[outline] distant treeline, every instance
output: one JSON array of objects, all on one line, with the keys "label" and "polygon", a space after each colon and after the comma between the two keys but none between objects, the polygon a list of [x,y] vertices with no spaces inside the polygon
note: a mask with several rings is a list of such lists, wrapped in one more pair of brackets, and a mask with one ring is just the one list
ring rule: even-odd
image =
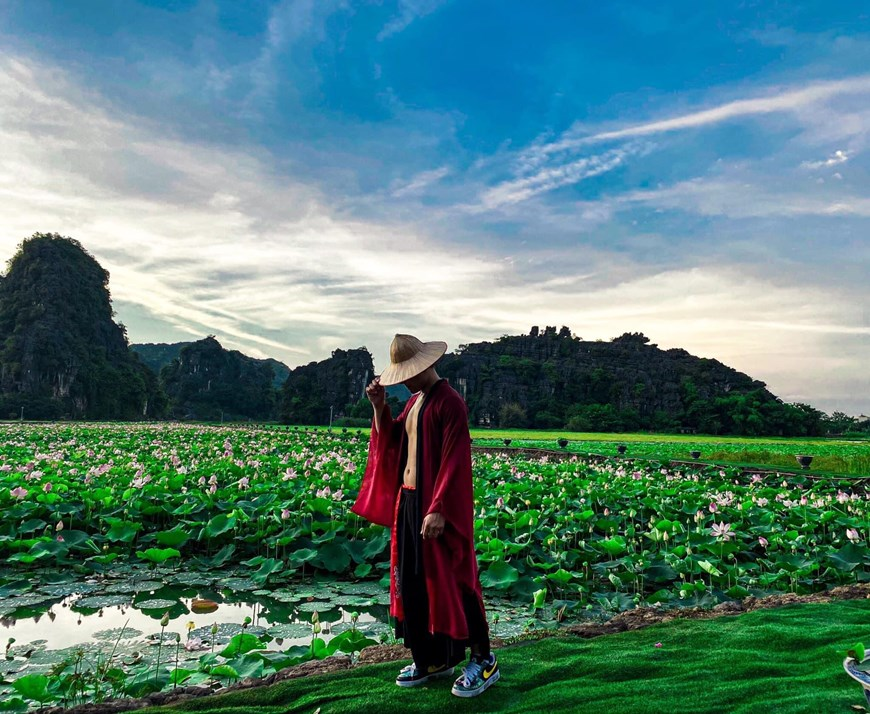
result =
[{"label": "distant treeline", "polygon": [[[20,245],[0,283],[0,419],[186,419],[204,421],[279,421],[290,424],[369,425],[372,412],[363,390],[375,373],[371,354],[366,348],[336,349],[328,359],[291,369],[276,360],[260,360],[223,348],[213,336],[189,343],[129,345],[125,327],[114,320],[106,272],[77,241],[54,234],[35,234]],[[764,384],[717,361],[695,357],[684,350],[661,350],[640,333],[627,333],[607,342],[582,340],[565,327],[534,328],[527,334],[463,346],[443,358],[437,368],[466,399],[473,426],[540,428],[582,431],[691,431],[696,433],[795,436],[870,432],[870,420],[862,422],[841,413],[827,415],[806,404],[786,404],[769,392]],[[400,409],[409,392],[402,386],[387,391],[392,409]]]}]

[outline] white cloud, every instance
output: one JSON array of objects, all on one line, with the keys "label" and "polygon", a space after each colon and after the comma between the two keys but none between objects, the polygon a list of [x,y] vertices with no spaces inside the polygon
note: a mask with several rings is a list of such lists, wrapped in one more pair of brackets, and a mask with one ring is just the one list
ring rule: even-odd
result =
[{"label": "white cloud", "polygon": [[675,209],[707,216],[723,216],[734,219],[757,217],[842,216],[870,217],[870,198],[839,193],[822,196],[809,194],[798,190],[786,191],[769,188],[762,183],[751,183],[719,179],[696,179],[680,182],[668,187],[626,193],[605,201],[612,207],[645,204],[655,208]]},{"label": "white cloud", "polygon": [[731,101],[712,107],[672,117],[589,134],[579,126],[568,131],[557,141],[537,144],[530,149],[525,161],[535,161],[547,156],[591,144],[633,138],[706,126],[737,118],[784,112],[796,112],[810,106],[820,104],[839,96],[848,95],[861,95],[870,93],[870,74],[845,79],[815,83],[801,88],[792,88],[759,97]]},{"label": "white cloud", "polygon": [[419,194],[426,188],[447,176],[451,172],[447,166],[432,170],[419,173],[412,178],[407,184],[396,184],[392,191],[392,197],[399,198]]},{"label": "white cloud", "polygon": [[[28,62],[3,57],[0,66],[0,243],[10,256],[17,242],[35,231],[56,231],[79,239],[111,271],[113,295],[121,301],[138,305],[176,328],[192,333],[214,332],[243,344],[263,346],[294,362],[293,353],[314,349],[309,337],[325,326],[350,333],[353,342],[382,322],[382,331],[395,313],[423,318],[417,294],[424,293],[445,298],[469,285],[488,284],[497,279],[498,266],[478,255],[450,255],[413,227],[340,219],[331,215],[319,192],[290,179],[273,175],[265,157],[238,150],[185,143],[158,134],[135,118],[119,115],[59,73]],[[286,336],[282,339],[266,336],[254,324]],[[129,325],[132,340],[136,339],[134,323]]]},{"label": "white cloud", "polygon": [[419,18],[430,14],[450,0],[398,0],[398,15],[387,23],[377,36],[377,40],[381,41],[401,32]]},{"label": "white cloud", "polygon": [[841,150],[836,150],[830,157],[824,160],[816,161],[806,161],[801,164],[801,168],[813,170],[815,169],[826,168],[838,165],[844,163],[849,160],[850,156],[849,152]]},{"label": "white cloud", "polygon": [[[179,141],[136,117],[125,115],[57,69],[10,57],[0,59],[0,248],[9,257],[19,241],[35,231],[55,231],[79,239],[110,272],[112,296],[178,333],[197,335],[213,333],[231,347],[284,360],[293,365],[327,357],[332,348],[368,345],[382,370],[393,333],[410,331],[425,339],[446,339],[451,346],[527,330],[533,324],[566,324],[590,340],[642,329],[663,347],[679,346],[723,361],[769,382],[774,392],[846,395],[869,358],[864,301],[812,286],[783,287],[722,265],[662,271],[631,263],[631,256],[575,246],[553,247],[543,235],[524,246],[503,247],[491,236],[490,247],[448,244],[413,222],[354,220],[330,208],[341,200],[276,172],[269,156],[251,147],[231,148]],[[505,182],[487,200],[507,209],[542,192],[611,169],[626,157],[614,150]],[[628,199],[678,204],[687,193],[707,211],[724,210],[751,199],[751,190],[740,190],[717,210],[714,189],[691,184]],[[807,358],[827,368],[832,338],[845,341],[845,355],[818,391]],[[393,191],[421,191],[443,168],[417,176]],[[612,208],[591,203],[577,206],[592,222],[606,219]],[[121,313],[134,342],[138,323]],[[856,202],[830,210],[870,210]]]},{"label": "white cloud", "polygon": [[632,147],[623,147],[596,155],[582,157],[568,163],[551,166],[541,169],[531,175],[504,182],[484,191],[480,198],[480,203],[471,210],[491,210],[525,201],[533,196],[565,186],[574,184],[584,180],[613,170],[622,165],[627,157],[639,153],[639,149]]}]

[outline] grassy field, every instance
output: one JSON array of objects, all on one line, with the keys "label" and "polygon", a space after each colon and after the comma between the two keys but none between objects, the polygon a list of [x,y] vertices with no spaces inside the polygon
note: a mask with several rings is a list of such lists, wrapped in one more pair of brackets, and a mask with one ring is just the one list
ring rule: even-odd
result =
[{"label": "grassy field", "polygon": [[501,446],[505,439],[510,439],[512,447],[523,446],[552,449],[558,448],[557,441],[563,438],[569,441],[567,450],[579,454],[598,454],[616,456],[618,444],[626,445],[626,456],[648,459],[675,460],[690,460],[690,451],[701,451],[701,461],[730,465],[773,467],[799,471],[796,455],[813,455],[812,471],[863,476],[870,476],[870,440],[845,440],[814,438],[737,437],[696,435],[640,434],[612,434],[532,431],[528,430],[471,430],[474,443],[481,446]]},{"label": "grassy field", "polygon": [[[820,473],[870,476],[870,439],[792,438],[633,433],[586,433],[565,431],[543,431],[523,429],[471,429],[471,435],[476,446],[503,446],[505,439],[511,439],[511,447],[558,449],[558,439],[568,439],[567,451],[581,455],[596,454],[616,456],[619,444],[627,446],[626,456],[647,459],[672,460],[689,460],[691,451],[701,451],[701,461],[726,465],[771,467],[793,471],[800,470],[795,457],[801,454],[814,456],[811,471]],[[315,427],[323,431],[327,427]],[[359,431],[349,428],[349,432]]]},{"label": "grassy field", "polygon": [[485,438],[500,439],[507,438],[523,440],[556,440],[563,437],[572,441],[589,442],[706,444],[760,445],[771,444],[796,445],[833,445],[852,446],[856,444],[870,445],[870,440],[836,439],[817,437],[750,437],[686,434],[618,433],[608,433],[534,430],[522,429],[471,429],[472,438]]},{"label": "grassy field", "polygon": [[634,714],[691,714],[775,712],[781,714],[848,712],[865,701],[859,685],[846,676],[841,666],[845,651],[858,640],[870,641],[870,600],[794,606],[705,621],[679,621],[587,641],[576,638],[555,638],[505,648],[499,652],[502,680],[477,700],[461,700],[450,695],[450,681],[443,681],[414,690],[398,689],[392,682],[402,662],[362,667],[338,674],[289,681],[276,685],[198,700],[168,708],[141,710],[150,714],[201,712],[205,714],[237,714],[260,712],[271,714],[363,714],[482,712],[627,712]]}]

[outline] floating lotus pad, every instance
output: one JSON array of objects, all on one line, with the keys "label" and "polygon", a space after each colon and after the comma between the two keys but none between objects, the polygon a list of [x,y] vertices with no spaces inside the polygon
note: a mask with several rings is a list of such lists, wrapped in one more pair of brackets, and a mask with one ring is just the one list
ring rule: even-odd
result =
[{"label": "floating lotus pad", "polygon": [[311,636],[312,632],[312,628],[311,624],[299,623],[286,623],[274,625],[266,630],[266,634],[274,638],[294,639]]},{"label": "floating lotus pad", "polygon": [[181,604],[178,600],[171,600],[160,598],[145,600],[134,604],[134,608],[141,610],[169,610]]},{"label": "floating lotus pad", "polygon": [[271,593],[270,597],[274,600],[283,603],[293,603],[300,602],[303,598],[299,593],[289,590],[278,590]]},{"label": "floating lotus pad", "polygon": [[358,583],[338,584],[337,589],[342,593],[346,595],[379,595],[383,593],[383,588],[378,582],[362,582]]},{"label": "floating lotus pad", "polygon": [[143,632],[134,628],[127,627],[125,628],[114,628],[99,631],[93,634],[94,639],[101,640],[115,641],[120,639],[122,640],[140,638],[143,634]]},{"label": "floating lotus pad", "polygon": [[351,595],[343,595],[331,599],[331,602],[336,606],[345,608],[350,607],[368,607],[372,602],[372,597],[357,596]]},{"label": "floating lotus pad", "polygon": [[211,587],[215,585],[218,579],[214,578],[202,573],[192,572],[174,574],[170,579],[173,584],[195,587]]},{"label": "floating lotus pad", "polygon": [[333,609],[334,607],[330,602],[320,601],[310,601],[301,603],[297,606],[298,612],[308,613],[312,613],[316,611],[323,612]]},{"label": "floating lotus pad", "polygon": [[71,607],[75,610],[84,609],[90,609],[97,610],[108,607],[127,606],[132,605],[132,598],[128,595],[101,595],[82,598],[73,603]]},{"label": "floating lotus pad", "polygon": [[62,584],[48,585],[38,588],[37,592],[51,597],[58,598],[68,597],[74,595],[81,595],[95,592],[101,590],[100,586],[90,583],[81,583],[72,582]]},{"label": "floating lotus pad", "polygon": [[216,644],[222,644],[228,641],[237,634],[244,631],[259,636],[267,633],[266,628],[259,626],[250,626],[244,629],[241,624],[235,623],[218,623],[217,632],[213,637],[211,632],[212,626],[210,625],[197,628],[190,632],[190,637],[197,637],[206,642],[210,642],[214,636]]},{"label": "floating lotus pad", "polygon": [[242,578],[234,577],[232,578],[222,579],[214,585],[220,589],[227,589],[233,591],[253,591],[261,588],[261,584],[255,582],[249,578]]},{"label": "floating lotus pad", "polygon": [[111,594],[116,593],[120,594],[129,593],[133,594],[144,592],[152,592],[162,588],[166,585],[161,581],[147,580],[143,581],[130,580],[126,581],[113,583],[102,589],[104,593]]}]

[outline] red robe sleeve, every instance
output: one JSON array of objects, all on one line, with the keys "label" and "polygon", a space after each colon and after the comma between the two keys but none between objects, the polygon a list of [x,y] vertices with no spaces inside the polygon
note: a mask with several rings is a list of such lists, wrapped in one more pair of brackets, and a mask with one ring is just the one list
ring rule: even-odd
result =
[{"label": "red robe sleeve", "polygon": [[388,527],[393,525],[396,499],[400,483],[400,463],[404,438],[405,418],[408,410],[414,399],[410,399],[402,413],[394,420],[391,415],[389,406],[385,406],[386,411],[379,431],[373,420],[366,468],[362,481],[358,497],[351,511],[374,523]]},{"label": "red robe sleeve", "polygon": [[456,394],[456,398],[448,399],[442,403],[440,417],[443,437],[441,445],[440,464],[434,480],[434,491],[427,513],[440,513],[446,521],[465,541],[473,542],[473,489],[471,459],[471,443],[468,422],[467,408],[463,400]]}]

